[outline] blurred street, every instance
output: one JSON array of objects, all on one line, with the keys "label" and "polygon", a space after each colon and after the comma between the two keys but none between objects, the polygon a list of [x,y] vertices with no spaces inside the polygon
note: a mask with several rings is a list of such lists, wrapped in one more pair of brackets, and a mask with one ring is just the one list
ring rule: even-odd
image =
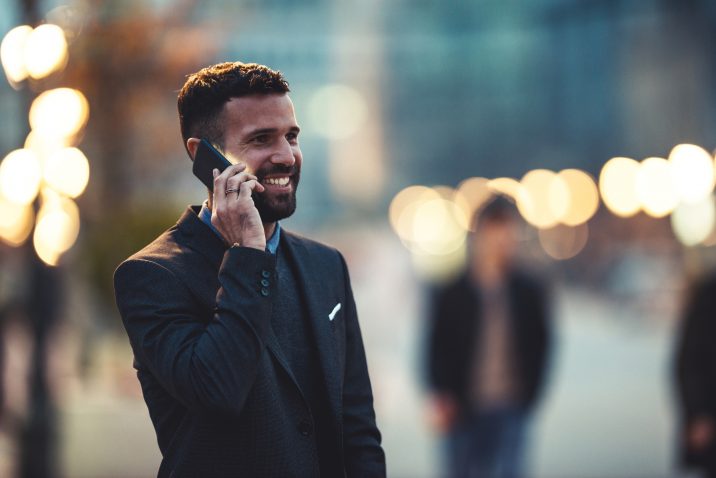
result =
[{"label": "blurred street", "polygon": [[[560,284],[555,290],[556,349],[546,395],[542,401],[533,438],[534,447],[530,462],[535,477],[553,478],[630,477],[677,477],[673,465],[674,421],[670,373],[673,342],[673,318],[667,313],[645,317],[636,300],[632,305],[611,300],[587,290]],[[421,343],[423,339],[422,288],[410,272],[408,256],[385,227],[380,233],[361,230],[362,242],[346,248],[376,395],[376,408],[388,459],[390,477],[437,477],[440,443],[428,426],[425,397],[420,378]],[[62,476],[77,478],[126,478],[154,476],[160,460],[153,429],[131,367],[131,352],[125,338],[105,335],[92,346],[91,369],[84,383],[70,366],[78,338],[65,334],[57,345],[58,367],[55,377],[59,397]],[[0,470],[9,468],[16,456],[6,433],[0,442]],[[21,353],[22,336],[6,335],[11,357]],[[323,239],[340,244],[346,236],[332,235]],[[11,359],[10,367],[19,367],[20,357]]]}]

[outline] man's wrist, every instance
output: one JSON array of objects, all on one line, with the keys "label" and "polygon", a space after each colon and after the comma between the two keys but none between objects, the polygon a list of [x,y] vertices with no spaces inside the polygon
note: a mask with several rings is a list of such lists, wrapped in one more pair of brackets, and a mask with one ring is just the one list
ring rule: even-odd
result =
[{"label": "man's wrist", "polygon": [[233,248],[237,248],[241,247],[252,248],[261,251],[265,251],[265,246],[258,245],[252,244],[241,244],[237,242],[235,242],[229,247]]}]

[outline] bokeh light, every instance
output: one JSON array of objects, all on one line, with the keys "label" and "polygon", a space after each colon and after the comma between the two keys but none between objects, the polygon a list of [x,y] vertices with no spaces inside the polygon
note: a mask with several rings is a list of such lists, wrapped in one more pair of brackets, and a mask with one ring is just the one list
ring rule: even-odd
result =
[{"label": "bokeh light", "polygon": [[62,148],[47,156],[44,166],[44,180],[49,186],[67,196],[75,198],[82,194],[88,184],[89,176],[89,164],[85,155],[78,148]]},{"label": "bokeh light", "polygon": [[564,183],[568,191],[569,200],[563,203],[561,208],[559,201],[563,200],[561,192],[558,188],[553,190],[555,194],[551,196],[551,205],[553,212],[558,213],[557,218],[561,223],[570,226],[575,226],[588,221],[597,211],[599,204],[599,195],[596,184],[590,175],[583,171],[576,169],[568,169],[559,172],[557,175]]},{"label": "bokeh light", "polygon": [[24,205],[31,203],[36,197],[40,187],[42,175],[41,166],[38,157],[33,151],[25,149],[18,149],[9,153],[0,164],[0,194],[9,201],[16,204]]},{"label": "bokeh light", "polygon": [[389,220],[391,225],[398,236],[403,239],[410,239],[412,232],[412,226],[407,227],[404,225],[411,223],[412,219],[406,221],[407,217],[413,214],[415,208],[420,201],[440,197],[434,190],[422,185],[412,185],[402,190],[394,196],[389,207]]},{"label": "bokeh light", "polygon": [[716,208],[713,197],[710,195],[698,202],[694,203],[682,203],[676,208],[671,216],[671,223],[673,231],[679,241],[686,246],[694,246],[706,240],[713,233],[716,222]]},{"label": "bokeh light", "polygon": [[25,58],[24,53],[26,44],[33,31],[32,27],[25,25],[21,25],[10,30],[4,37],[0,46],[0,59],[7,78],[12,86],[26,79],[29,74],[25,65]]},{"label": "bokeh light", "polygon": [[451,201],[443,198],[439,198],[422,202],[415,211],[412,225],[414,246],[419,250],[428,254],[439,255],[449,254],[457,250],[464,244],[466,235],[464,211]]},{"label": "bokeh light", "polygon": [[366,102],[362,95],[355,89],[341,84],[332,84],[321,87],[314,93],[308,104],[308,117],[312,130],[324,136],[329,139],[336,140],[347,138],[355,134],[360,128],[368,116],[368,110]]},{"label": "bokeh light", "polygon": [[468,213],[470,217],[487,202],[488,202],[493,195],[489,187],[490,179],[479,177],[472,177],[462,181],[458,186],[457,191],[458,196],[464,200],[468,206]]},{"label": "bokeh light", "polygon": [[566,260],[574,257],[582,251],[588,240],[589,234],[589,230],[586,222],[573,227],[562,225],[558,225],[548,229],[539,229],[538,234],[539,242],[545,252],[554,259],[559,260]]},{"label": "bokeh light", "polygon": [[[526,221],[537,228],[550,228],[558,223],[558,218],[565,213],[569,200],[569,192],[563,180],[552,171],[544,169],[538,169],[527,172],[520,182],[521,188],[517,197],[517,205],[520,212]],[[559,209],[555,210],[556,205]]]},{"label": "bokeh light", "polygon": [[43,202],[37,217],[37,222],[33,236],[33,243],[38,257],[47,264],[53,266],[57,265],[61,256],[74,244],[79,233],[80,224],[78,207],[71,199],[63,197],[51,191],[43,190]]},{"label": "bokeh light", "polygon": [[630,217],[640,211],[640,203],[636,191],[636,181],[640,166],[638,162],[630,158],[622,157],[616,157],[609,160],[603,167],[600,174],[599,183],[599,190],[603,200],[608,209],[618,216],[623,217]]},{"label": "bokeh light", "polygon": [[463,266],[466,258],[466,243],[467,229],[470,216],[470,208],[468,200],[458,191],[445,185],[432,188],[415,184],[400,191],[391,202],[389,210],[390,223],[406,248],[410,251],[413,265],[417,274],[427,279],[436,280],[449,276]]},{"label": "bokeh light", "polygon": [[68,57],[68,48],[66,39],[63,31],[59,26],[51,24],[43,24],[34,29],[29,36],[25,45],[24,57],[26,69],[32,78],[39,79],[48,75],[65,67]]},{"label": "bokeh light", "polygon": [[697,145],[689,144],[681,144],[674,147],[669,156],[669,161],[671,165],[675,189],[681,201],[689,203],[697,203],[710,195],[714,188],[714,164],[713,159],[707,151]]},{"label": "bokeh light", "polygon": [[34,213],[31,205],[20,205],[11,202],[0,195],[0,240],[14,247],[19,246],[25,242],[32,231],[34,220]]},{"label": "bokeh light", "polygon": [[501,194],[509,197],[516,201],[518,197],[521,186],[520,182],[512,178],[506,177],[501,177],[490,180],[488,184],[488,187],[490,191],[496,194]]},{"label": "bokeh light", "polygon": [[453,276],[464,267],[467,260],[467,248],[465,242],[463,245],[450,253],[438,255],[430,254],[417,250],[411,251],[411,262],[415,271],[416,275],[426,280],[433,281],[443,281]]},{"label": "bokeh light", "polygon": [[663,217],[671,213],[679,203],[679,199],[676,188],[672,172],[671,164],[665,159],[656,157],[652,157],[644,160],[640,165],[636,179],[636,193],[642,208],[649,215],[656,218]]},{"label": "bokeh light", "polygon": [[87,100],[80,91],[69,88],[58,88],[43,92],[34,100],[30,109],[29,119],[32,129],[41,136],[52,138],[67,138],[76,135],[86,124],[89,114],[89,106]]},{"label": "bokeh light", "polygon": [[469,201],[460,191],[448,186],[443,186],[439,185],[432,188],[439,196],[448,201],[453,203],[458,208],[457,213],[454,217],[460,226],[462,228],[467,231],[469,229],[472,212]]},{"label": "bokeh light", "polygon": [[43,169],[47,158],[59,150],[63,149],[72,145],[71,138],[58,137],[54,138],[41,135],[34,131],[30,131],[26,138],[23,148],[33,151],[37,156]]}]

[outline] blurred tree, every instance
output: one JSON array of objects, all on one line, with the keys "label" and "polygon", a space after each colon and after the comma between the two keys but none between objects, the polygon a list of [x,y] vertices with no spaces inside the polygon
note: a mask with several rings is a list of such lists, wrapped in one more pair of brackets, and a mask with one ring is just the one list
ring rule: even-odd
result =
[{"label": "blurred tree", "polygon": [[206,25],[193,24],[198,6],[195,0],[186,0],[172,3],[163,9],[153,9],[142,1],[106,2],[92,0],[85,11],[85,25],[71,47],[72,62],[67,71],[66,82],[86,93],[92,110],[83,145],[93,165],[93,176],[84,199],[85,223],[83,265],[90,281],[107,307],[104,317],[115,318],[112,282],[112,272],[119,262],[148,242],[176,219],[177,211],[171,209],[170,201],[144,208],[132,200],[142,188],[148,189],[146,178],[161,164],[181,150],[178,123],[174,114],[176,93],[185,75],[211,62],[217,52],[217,43]]}]

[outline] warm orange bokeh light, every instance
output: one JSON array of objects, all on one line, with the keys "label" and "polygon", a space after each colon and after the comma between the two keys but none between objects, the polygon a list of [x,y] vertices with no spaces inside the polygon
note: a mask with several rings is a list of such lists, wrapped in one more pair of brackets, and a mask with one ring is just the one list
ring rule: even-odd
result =
[{"label": "warm orange bokeh light", "polygon": [[603,200],[608,209],[618,216],[625,217],[629,217],[635,215],[640,209],[640,203],[636,191],[636,180],[640,166],[638,162],[630,158],[620,157],[616,157],[609,160],[602,168],[599,180],[599,190]]},{"label": "warm orange bokeh light", "polygon": [[655,157],[650,157],[641,162],[636,179],[636,193],[642,208],[649,215],[656,218],[663,217],[671,213],[676,207],[679,201],[671,165],[666,159]]}]

